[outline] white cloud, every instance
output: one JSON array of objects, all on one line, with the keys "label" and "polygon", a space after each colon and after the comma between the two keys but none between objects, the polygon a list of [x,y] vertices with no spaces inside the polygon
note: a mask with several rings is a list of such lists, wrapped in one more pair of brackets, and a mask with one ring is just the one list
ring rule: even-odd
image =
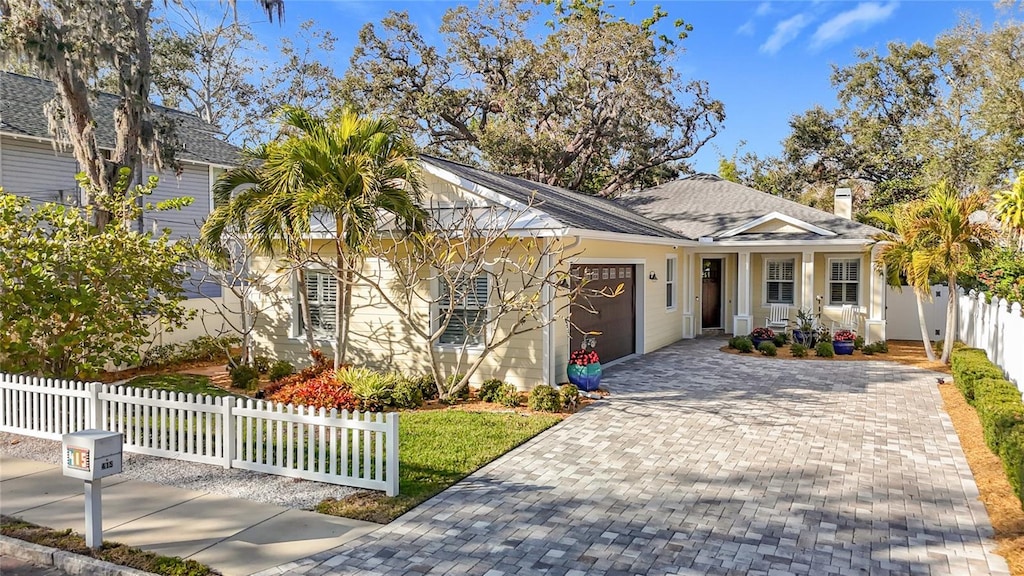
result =
[{"label": "white cloud", "polygon": [[819,26],[812,37],[810,46],[815,49],[840,41],[858,32],[864,31],[874,25],[890,18],[898,6],[898,2],[890,2],[884,5],[877,2],[862,2],[854,8],[838,14]]},{"label": "white cloud", "polygon": [[760,51],[770,54],[774,54],[787,44],[794,40],[798,36],[802,29],[811,23],[812,19],[808,14],[801,13],[777,23],[772,34],[760,47]]},{"label": "white cloud", "polygon": [[765,16],[771,12],[771,3],[766,1],[760,3],[757,8],[755,12],[756,16]]},{"label": "white cloud", "polygon": [[755,30],[755,26],[753,20],[749,20],[736,29],[736,33],[741,35],[750,36],[754,34]]}]

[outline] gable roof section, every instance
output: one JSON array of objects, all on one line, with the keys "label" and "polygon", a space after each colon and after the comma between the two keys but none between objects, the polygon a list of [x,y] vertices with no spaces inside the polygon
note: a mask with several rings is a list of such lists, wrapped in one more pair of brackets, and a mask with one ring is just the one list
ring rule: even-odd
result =
[{"label": "gable roof section", "polygon": [[420,154],[422,161],[450,173],[459,178],[506,197],[521,205],[528,205],[534,197],[534,207],[566,227],[583,230],[679,240],[685,239],[670,228],[625,208],[613,201],[511,176],[502,175],[431,156]]},{"label": "gable roof section", "polygon": [[[615,200],[621,205],[663,225],[690,239],[713,237],[737,241],[766,241],[773,240],[796,241],[866,240],[881,230],[876,228],[707,174],[698,174],[640,191],[626,193]],[[766,232],[742,233],[772,219],[765,216],[770,216],[804,230],[800,232]]]},{"label": "gable roof section", "polygon": [[[0,132],[29,137],[52,140],[43,106],[54,98],[54,87],[49,81],[0,71]],[[220,139],[222,136],[217,128],[196,116],[165,107],[153,105],[154,113],[168,117],[176,123],[177,137],[184,144],[185,150],[176,150],[175,157],[181,160],[223,166],[232,166],[238,163],[240,149]],[[120,97],[107,93],[98,93],[92,102],[94,115],[97,120],[97,138],[101,148],[113,149],[115,140],[113,113]]]}]

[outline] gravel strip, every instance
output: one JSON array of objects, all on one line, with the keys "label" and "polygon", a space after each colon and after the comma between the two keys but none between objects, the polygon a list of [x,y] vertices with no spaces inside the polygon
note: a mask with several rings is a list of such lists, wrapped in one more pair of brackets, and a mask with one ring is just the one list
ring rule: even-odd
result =
[{"label": "gravel strip", "polygon": [[[339,499],[358,491],[353,488],[238,469],[225,469],[218,466],[124,452],[123,475],[134,480],[157,483],[184,489],[221,495],[293,508],[312,509],[325,498]],[[61,442],[7,433],[0,433],[0,454],[7,456],[56,464],[60,464]]]}]

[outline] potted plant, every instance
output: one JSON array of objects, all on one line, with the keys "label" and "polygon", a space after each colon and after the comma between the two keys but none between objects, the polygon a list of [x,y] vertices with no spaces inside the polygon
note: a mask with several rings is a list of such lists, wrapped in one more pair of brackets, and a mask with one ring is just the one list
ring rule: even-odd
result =
[{"label": "potted plant", "polygon": [[775,333],[771,329],[764,327],[757,327],[751,332],[750,337],[755,349],[757,349],[762,342],[767,341],[772,341],[775,337]]},{"label": "potted plant", "polygon": [[793,332],[793,338],[795,342],[812,348],[814,344],[814,316],[811,309],[798,309],[797,314],[797,325]]},{"label": "potted plant", "polygon": [[854,342],[856,338],[856,334],[852,330],[843,329],[835,332],[832,337],[835,353],[841,355],[852,355],[854,348]]},{"label": "potted plant", "polygon": [[595,341],[591,338],[585,338],[582,348],[571,351],[567,368],[567,374],[569,381],[579,389],[588,392],[596,390],[599,385],[602,373],[602,369],[597,352],[593,348]]}]

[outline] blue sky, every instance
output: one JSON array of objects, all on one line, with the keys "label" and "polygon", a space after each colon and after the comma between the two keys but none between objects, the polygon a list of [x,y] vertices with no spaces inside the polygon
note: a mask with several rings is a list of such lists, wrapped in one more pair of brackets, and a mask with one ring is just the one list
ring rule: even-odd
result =
[{"label": "blue sky", "polygon": [[[747,142],[743,150],[766,154],[778,154],[781,140],[788,134],[788,118],[818,104],[831,108],[836,101],[829,81],[833,64],[842,66],[854,62],[856,48],[883,48],[889,40],[932,42],[939,33],[955,26],[964,13],[980,19],[987,27],[997,18],[1009,18],[989,1],[786,1],[707,1],[660,2],[672,19],[683,18],[694,27],[675,66],[686,77],[708,81],[712,95],[724,102],[727,116],[723,131],[690,162],[699,171],[716,172],[719,154],[731,157],[741,142]],[[275,36],[294,35],[299,23],[311,18],[340,37],[337,52],[329,57],[339,74],[345,70],[359,29],[367,22],[377,22],[390,10],[406,10],[428,39],[437,29],[443,12],[456,2],[394,2],[367,0],[287,0],[285,25],[256,24],[265,44],[273,47]],[[614,11],[636,22],[650,15],[655,2],[637,1],[633,6],[626,1],[615,3]],[[241,18],[258,19],[253,1],[237,0]]]}]

